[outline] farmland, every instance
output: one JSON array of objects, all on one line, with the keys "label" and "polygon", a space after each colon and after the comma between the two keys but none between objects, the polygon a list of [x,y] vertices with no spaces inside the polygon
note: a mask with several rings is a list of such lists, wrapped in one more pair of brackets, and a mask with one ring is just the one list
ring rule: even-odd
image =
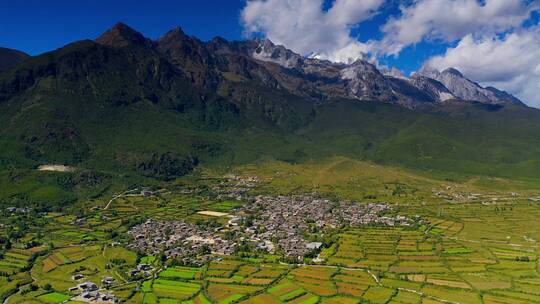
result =
[{"label": "farmland", "polygon": [[[10,303],[60,303],[76,295],[75,287],[84,281],[96,282],[101,293],[109,293],[127,303],[359,303],[363,301],[367,303],[532,303],[540,301],[539,247],[540,231],[537,221],[540,215],[540,204],[528,198],[540,195],[521,184],[503,191],[480,186],[480,182],[456,183],[401,172],[373,171],[371,179],[365,179],[364,173],[345,172],[341,178],[333,181],[329,178],[342,160],[334,164],[309,167],[298,167],[278,163],[273,170],[257,167],[258,183],[254,186],[240,179],[216,178],[214,171],[197,179],[190,179],[157,195],[119,198],[106,210],[92,207],[105,205],[107,200],[95,199],[80,207],[86,211],[82,214],[50,212],[39,215],[10,214],[3,224],[21,232],[3,252],[0,262],[0,294]],[[402,215],[413,220],[410,225],[349,225],[315,230],[316,234],[309,234],[310,241],[319,241],[323,245],[315,254],[298,260],[291,260],[278,250],[273,253],[248,246],[229,255],[203,253],[211,259],[199,266],[168,258],[162,253],[151,254],[128,247],[133,237],[128,234],[129,229],[153,217],[168,222],[181,218],[197,227],[223,227],[246,202],[250,194],[261,195],[305,193],[308,189],[315,189],[323,196],[332,199],[354,199],[360,203],[387,202],[392,208],[388,216]],[[253,176],[255,168],[249,166],[238,168],[238,175]],[[21,228],[16,224],[23,220],[30,222],[28,227]],[[235,191],[243,182],[251,185],[240,191]],[[239,200],[231,200],[230,196],[240,196]],[[236,236],[222,233],[223,238]],[[106,278],[112,283],[103,283]]]}]

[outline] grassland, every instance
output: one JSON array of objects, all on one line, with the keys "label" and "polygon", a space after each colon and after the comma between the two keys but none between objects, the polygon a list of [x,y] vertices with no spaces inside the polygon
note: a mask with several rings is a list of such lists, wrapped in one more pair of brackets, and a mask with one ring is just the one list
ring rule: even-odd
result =
[{"label": "grassland", "polygon": [[71,298],[69,295],[53,292],[51,293],[44,294],[42,295],[37,297],[39,300],[48,303],[61,303],[66,301],[70,299]]}]

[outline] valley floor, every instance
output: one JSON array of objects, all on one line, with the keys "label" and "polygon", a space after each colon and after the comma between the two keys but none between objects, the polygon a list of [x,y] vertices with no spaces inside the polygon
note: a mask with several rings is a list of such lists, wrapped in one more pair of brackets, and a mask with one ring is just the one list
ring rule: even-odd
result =
[{"label": "valley floor", "polygon": [[[126,195],[89,201],[81,205],[81,212],[36,214],[31,210],[9,209],[2,220],[2,232],[13,235],[0,260],[0,293],[7,303],[79,303],[105,294],[127,303],[430,303],[540,303],[540,225],[540,192],[520,183],[479,178],[459,183],[439,180],[395,169],[344,159],[336,159],[322,164],[296,165],[277,163],[236,168],[232,176],[208,172],[197,179],[179,181],[166,189],[138,189],[140,195]],[[272,254],[246,246],[229,255],[210,255],[201,251],[193,255],[213,257],[201,265],[182,265],[167,258],[162,251],[152,254],[127,249],[134,239],[127,231],[151,218],[163,221],[182,221],[200,227],[224,226],[248,201],[248,197],[304,194],[314,192],[331,200],[356,200],[359,204],[384,203],[392,207],[391,215],[417,219],[414,225],[379,225],[341,226],[305,233],[305,237],[322,242],[321,250],[300,260],[289,259],[279,250]],[[96,290],[80,288],[83,282],[95,282]],[[89,293],[89,299],[76,294]]]}]

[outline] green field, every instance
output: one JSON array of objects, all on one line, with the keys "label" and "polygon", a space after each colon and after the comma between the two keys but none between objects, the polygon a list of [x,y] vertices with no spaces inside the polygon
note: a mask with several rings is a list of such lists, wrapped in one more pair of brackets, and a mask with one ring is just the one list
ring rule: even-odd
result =
[{"label": "green field", "polygon": [[180,279],[194,279],[196,275],[200,274],[201,270],[197,268],[181,267],[170,267],[159,273],[159,277],[167,278]]},{"label": "green field", "polygon": [[39,296],[38,299],[46,303],[61,303],[66,301],[70,299],[71,297],[65,294],[53,292],[54,293],[50,293]]}]

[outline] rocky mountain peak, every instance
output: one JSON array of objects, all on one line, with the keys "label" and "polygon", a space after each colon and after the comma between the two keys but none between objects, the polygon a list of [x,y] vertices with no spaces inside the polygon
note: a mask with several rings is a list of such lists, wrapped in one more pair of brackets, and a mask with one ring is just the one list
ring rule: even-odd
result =
[{"label": "rocky mountain peak", "polygon": [[213,88],[215,84],[215,76],[212,70],[212,55],[207,48],[206,44],[194,37],[186,35],[180,27],[176,27],[168,32],[156,41],[157,50],[177,68],[185,74],[183,75],[198,87]]},{"label": "rocky mountain peak", "polygon": [[353,62],[346,64],[305,57],[267,39],[258,39],[236,42],[229,42],[223,38],[217,37],[206,43],[188,35],[179,27],[172,29],[158,40],[153,42],[123,23],[119,23],[98,38],[96,42],[116,47],[120,47],[137,45],[155,49],[177,68],[183,72],[185,76],[200,87],[216,88],[219,84],[221,75],[226,75],[231,79],[233,73],[240,79],[259,79],[264,86],[270,83],[272,88],[280,87],[295,95],[306,96],[316,101],[327,100],[334,97],[342,97],[379,100],[384,102],[399,103],[409,107],[425,102],[440,102],[452,99],[459,99],[490,104],[510,103],[521,103],[518,99],[507,93],[491,88],[485,88],[467,78],[455,68],[448,68],[442,71],[426,66],[411,78],[406,77],[396,68],[380,68],[366,60],[360,58]]},{"label": "rocky mountain peak", "polygon": [[272,62],[287,68],[291,68],[296,67],[301,63],[302,59],[301,55],[297,54],[281,45],[276,45],[268,39],[261,39],[255,40],[257,43],[257,47],[252,53],[252,57],[256,59],[261,61]]},{"label": "rocky mountain peak", "polygon": [[175,28],[169,31],[158,40],[158,43],[161,45],[180,43],[185,40],[190,38],[188,37],[180,27],[175,27]]},{"label": "rocky mountain peak", "polygon": [[225,38],[221,37],[217,36],[219,37],[215,37],[207,43],[207,47],[210,51],[218,53],[225,52],[230,52],[231,50],[231,43],[227,40]]},{"label": "rocky mountain peak", "polygon": [[341,78],[347,82],[346,85],[350,94],[355,97],[361,99],[370,98],[379,98],[386,100],[394,93],[389,82],[385,77],[373,64],[361,59],[358,59],[351,64],[346,66],[341,69]]},{"label": "rocky mountain peak", "polygon": [[458,70],[454,68],[449,68],[445,69],[442,73],[444,74],[448,74],[455,75],[455,76],[464,78],[463,74]]},{"label": "rocky mountain peak", "polygon": [[140,33],[136,31],[127,25],[120,22],[115,25],[110,29],[101,35],[96,41],[97,42],[104,45],[115,47],[140,46],[148,47],[152,45],[151,40],[146,38]]},{"label": "rocky mountain peak", "polygon": [[367,78],[372,77],[374,74],[378,76],[382,76],[379,70],[372,64],[366,61],[361,59],[357,59],[356,61],[342,69],[342,76],[344,79]]},{"label": "rocky mountain peak", "polygon": [[445,86],[445,85],[438,81],[429,77],[422,75],[418,73],[415,73],[408,79],[410,83],[430,96],[435,100],[441,102],[456,98]]},{"label": "rocky mountain peak", "polygon": [[448,68],[441,72],[432,68],[424,67],[418,73],[419,75],[431,78],[443,84],[454,96],[464,100],[475,101],[490,104],[497,104],[511,102],[509,103],[522,104],[518,99],[502,91],[485,88],[481,86],[477,83],[467,78],[455,68]]}]

